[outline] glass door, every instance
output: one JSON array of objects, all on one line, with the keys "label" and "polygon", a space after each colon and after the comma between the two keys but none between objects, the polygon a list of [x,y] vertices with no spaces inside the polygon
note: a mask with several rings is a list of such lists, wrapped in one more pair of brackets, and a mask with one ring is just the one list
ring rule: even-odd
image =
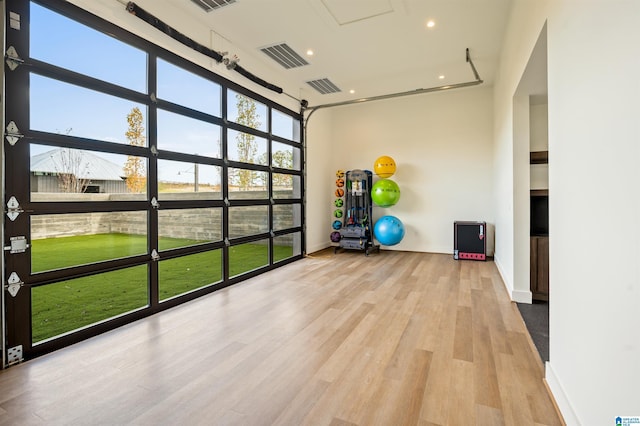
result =
[{"label": "glass door", "polygon": [[8,364],[54,350],[301,258],[303,254],[303,168],[300,114],[285,109],[86,12],[65,2],[8,0],[6,17],[5,112],[4,169],[5,322]]}]

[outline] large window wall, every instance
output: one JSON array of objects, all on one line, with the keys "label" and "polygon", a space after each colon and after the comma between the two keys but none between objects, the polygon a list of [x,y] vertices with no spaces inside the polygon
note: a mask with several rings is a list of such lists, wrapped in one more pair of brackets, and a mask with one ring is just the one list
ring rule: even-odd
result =
[{"label": "large window wall", "polygon": [[8,0],[7,5],[7,46],[12,46],[20,58],[5,67],[6,91],[5,124],[16,137],[5,139],[5,202],[11,213],[5,219],[5,245],[14,249],[5,251],[5,281],[17,282],[5,296],[8,349],[29,358],[99,333],[301,258],[303,251],[303,166],[300,115],[64,2],[46,0],[30,1]]}]

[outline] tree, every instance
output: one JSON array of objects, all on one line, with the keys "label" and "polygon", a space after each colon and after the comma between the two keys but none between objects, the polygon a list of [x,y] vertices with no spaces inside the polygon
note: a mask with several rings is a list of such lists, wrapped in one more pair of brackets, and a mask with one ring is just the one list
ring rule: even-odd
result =
[{"label": "tree", "polygon": [[[257,129],[261,124],[258,120],[255,101],[240,94],[236,94],[236,104],[238,112],[238,117],[237,122],[250,128]],[[239,132],[236,137],[239,161],[249,163],[253,163],[257,152],[257,144],[255,141],[255,136],[245,133]],[[231,183],[237,186],[240,190],[250,190],[257,182],[258,174],[255,170],[237,169],[230,177]]]},{"label": "tree", "polygon": [[[293,151],[277,151],[272,154],[272,165],[279,168],[290,169],[293,167]],[[273,187],[288,188],[292,186],[293,180],[292,175],[284,174],[274,174],[273,179]]]},{"label": "tree", "polygon": [[70,148],[60,148],[58,159],[54,158],[55,167],[58,172],[59,185],[62,192],[71,193],[83,193],[86,189],[90,182],[89,176],[89,164],[83,160],[83,151]]},{"label": "tree", "polygon": [[[146,176],[145,165],[141,157],[129,155],[123,168],[126,181],[127,188],[130,192],[137,193],[143,192],[146,187]],[[144,118],[142,113],[138,107],[134,107],[127,116],[128,129],[125,135],[131,146],[144,146],[146,140],[144,124]]]},{"label": "tree", "polygon": [[[52,160],[56,171],[61,191],[67,193],[83,193],[86,189],[90,182],[89,176],[90,172],[88,162],[84,162],[83,153],[81,150],[70,148],[61,148],[50,156]],[[69,128],[65,130],[65,135],[69,135],[73,128]]]}]

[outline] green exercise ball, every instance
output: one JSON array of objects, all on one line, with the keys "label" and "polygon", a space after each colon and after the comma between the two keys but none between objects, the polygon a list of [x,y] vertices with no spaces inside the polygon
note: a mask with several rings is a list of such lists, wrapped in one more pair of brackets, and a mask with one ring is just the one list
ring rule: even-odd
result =
[{"label": "green exercise ball", "polygon": [[398,185],[391,179],[379,179],[373,186],[371,192],[371,200],[377,205],[381,207],[389,207],[394,205],[400,200],[400,190]]}]

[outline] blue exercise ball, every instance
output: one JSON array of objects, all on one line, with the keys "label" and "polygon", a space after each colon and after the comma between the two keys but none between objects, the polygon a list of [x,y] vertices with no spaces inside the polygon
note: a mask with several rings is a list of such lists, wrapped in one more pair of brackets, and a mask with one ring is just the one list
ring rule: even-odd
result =
[{"label": "blue exercise ball", "polygon": [[386,215],[379,218],[374,225],[374,235],[381,245],[390,246],[398,244],[403,239],[405,232],[404,226],[401,220],[394,216]]}]

